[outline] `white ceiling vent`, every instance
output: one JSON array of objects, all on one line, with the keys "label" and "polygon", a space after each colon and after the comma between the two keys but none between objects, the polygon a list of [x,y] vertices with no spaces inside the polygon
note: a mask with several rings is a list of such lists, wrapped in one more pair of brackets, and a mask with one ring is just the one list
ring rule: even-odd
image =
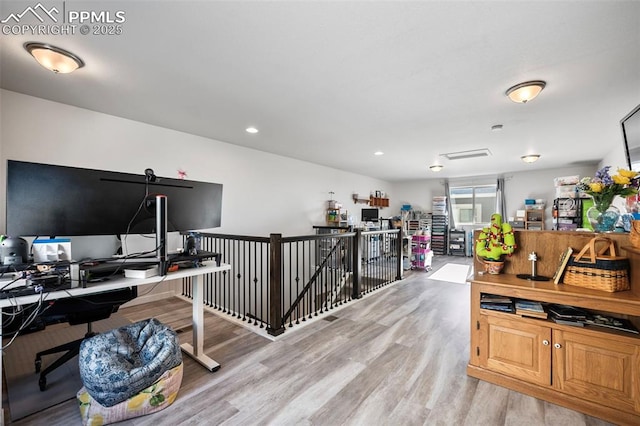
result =
[{"label": "white ceiling vent", "polygon": [[491,153],[488,149],[484,148],[482,149],[472,150],[456,152],[440,154],[440,156],[445,157],[450,160],[466,159],[471,158],[482,157],[486,157],[491,155]]}]

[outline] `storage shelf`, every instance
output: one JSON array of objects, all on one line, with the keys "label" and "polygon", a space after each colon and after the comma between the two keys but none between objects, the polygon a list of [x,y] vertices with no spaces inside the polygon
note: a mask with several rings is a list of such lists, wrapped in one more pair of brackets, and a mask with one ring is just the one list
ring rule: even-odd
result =
[{"label": "storage shelf", "polygon": [[389,199],[387,198],[374,197],[370,197],[369,201],[369,205],[373,207],[389,207]]}]

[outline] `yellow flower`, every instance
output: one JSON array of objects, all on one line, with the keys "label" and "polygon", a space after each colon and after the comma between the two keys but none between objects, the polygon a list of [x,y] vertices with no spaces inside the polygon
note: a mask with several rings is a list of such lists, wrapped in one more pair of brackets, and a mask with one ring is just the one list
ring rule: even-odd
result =
[{"label": "yellow flower", "polygon": [[614,183],[621,185],[627,185],[631,183],[630,180],[630,178],[622,175],[621,173],[620,175],[616,175],[612,176]]},{"label": "yellow flower", "polygon": [[177,396],[178,392],[177,391],[171,394],[167,397],[167,404],[170,405],[173,403]]},{"label": "yellow flower", "polygon": [[101,426],[104,424],[104,420],[102,415],[98,413],[93,415],[88,419],[87,424],[87,425],[92,426]]},{"label": "yellow flower", "polygon": [[604,188],[604,184],[600,182],[591,182],[593,183],[589,183],[590,190],[593,192],[598,193],[602,192],[603,188]]},{"label": "yellow flower", "polygon": [[79,394],[78,399],[80,402],[81,403],[89,403],[90,401],[89,395],[86,391]]},{"label": "yellow flower", "polygon": [[[618,169],[618,174],[625,177],[629,179],[634,178],[637,174],[637,172],[631,170],[623,169]],[[615,181],[615,177],[614,175],[614,179]]]},{"label": "yellow flower", "polygon": [[138,409],[142,407],[146,400],[152,396],[148,393],[147,393],[142,392],[130,398],[127,404],[127,408],[129,411],[133,411]]}]

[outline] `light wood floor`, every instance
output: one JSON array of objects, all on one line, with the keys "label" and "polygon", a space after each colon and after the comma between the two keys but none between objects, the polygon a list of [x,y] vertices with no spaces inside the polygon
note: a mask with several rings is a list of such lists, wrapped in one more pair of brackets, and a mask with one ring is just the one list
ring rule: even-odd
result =
[{"label": "light wood floor", "polygon": [[[206,353],[223,365],[219,371],[210,374],[185,355],[185,374],[179,396],[173,405],[156,414],[127,421],[122,425],[460,425],[609,425],[600,420],[466,376],[465,370],[469,351],[469,288],[467,284],[457,284],[428,279],[433,272],[410,271],[401,282],[333,313],[329,317],[289,331],[274,342],[212,314],[206,314],[205,339]],[[178,298],[120,310],[133,321],[154,316],[180,331],[181,340],[190,341],[190,305]],[[14,423],[18,425],[80,425],[79,411],[74,400]],[[469,258],[438,256],[433,261],[434,270],[448,262],[472,264]]]}]

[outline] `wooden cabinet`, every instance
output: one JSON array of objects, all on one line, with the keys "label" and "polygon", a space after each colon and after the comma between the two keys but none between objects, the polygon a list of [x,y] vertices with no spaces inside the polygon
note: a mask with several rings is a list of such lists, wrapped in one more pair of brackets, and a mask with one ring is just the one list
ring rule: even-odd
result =
[{"label": "wooden cabinet", "polygon": [[544,230],[545,215],[544,214],[545,211],[544,208],[528,209],[525,210],[525,229],[534,230]]},{"label": "wooden cabinet", "polygon": [[[633,377],[639,377],[640,357],[638,342],[626,342],[619,338],[611,337],[600,331],[581,331],[563,330],[557,325],[537,320],[525,320],[513,315],[483,311],[480,317],[480,329],[484,329],[487,337],[484,347],[479,349],[479,366],[488,370],[530,383],[548,387],[571,396],[632,413],[636,411],[639,390],[634,387]],[[516,319],[504,318],[510,315]]]},{"label": "wooden cabinet", "polygon": [[640,389],[636,388],[640,372],[640,355],[638,343],[632,340],[628,342],[618,338],[608,338],[603,335],[594,336],[586,333],[558,330],[553,331],[553,385],[560,391],[596,403],[633,413],[640,413],[639,396]]},{"label": "wooden cabinet", "polygon": [[369,205],[372,207],[389,207],[389,200],[388,198],[384,198],[371,196],[369,200]]},{"label": "wooden cabinet", "polygon": [[551,354],[550,350],[551,328],[507,318],[485,314],[480,317],[482,322],[481,327],[485,328],[487,337],[486,342],[486,347],[479,351],[481,366],[512,377],[538,384],[549,385],[551,380]]},{"label": "wooden cabinet", "polygon": [[328,226],[347,226],[347,219],[342,216],[340,208],[327,208],[326,213],[326,222]]},{"label": "wooden cabinet", "polygon": [[[514,273],[494,275],[475,275],[471,285],[471,309],[470,358],[467,370],[468,375],[484,380],[621,425],[640,425],[640,335],[588,326],[580,327],[558,324],[550,320],[524,317],[511,313],[480,309],[481,294],[491,294],[535,301],[576,306],[592,311],[627,319],[640,328],[640,250],[625,245],[626,236],[619,234],[616,238],[622,251],[631,261],[631,290],[611,293],[566,285],[555,285],[551,282],[535,282],[517,278],[514,274],[527,271],[510,268]],[[545,256],[550,259],[557,259],[560,248],[570,246],[576,249],[584,243],[575,241],[590,238],[592,233],[553,231],[532,232],[522,231],[516,233],[519,248],[540,244],[547,249]],[[526,257],[529,250],[520,250],[514,256]],[[517,268],[526,264],[512,260]]]}]

